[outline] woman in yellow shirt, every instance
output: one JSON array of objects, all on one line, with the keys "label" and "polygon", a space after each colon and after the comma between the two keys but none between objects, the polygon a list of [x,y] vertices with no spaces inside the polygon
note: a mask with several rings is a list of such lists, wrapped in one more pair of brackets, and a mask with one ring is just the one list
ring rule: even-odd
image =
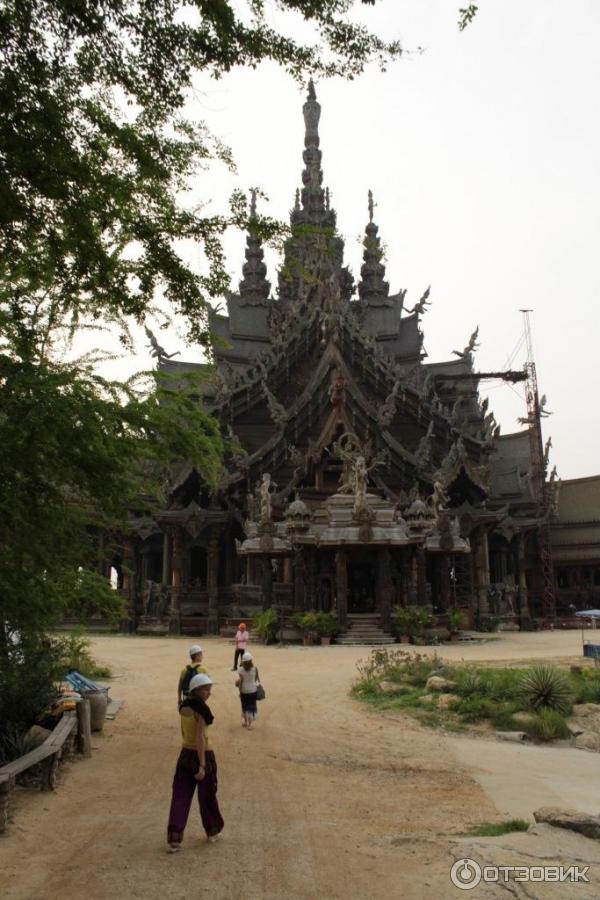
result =
[{"label": "woman in yellow shirt", "polygon": [[209,841],[216,841],[221,835],[224,825],[217,798],[217,766],[214,753],[209,747],[208,730],[214,718],[206,702],[210,696],[213,682],[208,675],[202,673],[194,676],[189,685],[189,693],[180,706],[182,745],[174,776],[167,837],[169,852],[175,852],[180,849],[193,797],[197,789],[201,820]]}]

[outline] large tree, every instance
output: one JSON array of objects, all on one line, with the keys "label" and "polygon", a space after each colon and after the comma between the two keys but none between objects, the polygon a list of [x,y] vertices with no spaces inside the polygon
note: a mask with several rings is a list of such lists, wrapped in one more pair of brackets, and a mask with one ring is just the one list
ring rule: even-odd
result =
[{"label": "large tree", "polygon": [[[126,343],[128,316],[142,322],[160,294],[172,312],[184,315],[191,339],[207,340],[207,298],[221,293],[227,284],[220,239],[226,227],[248,221],[244,198],[234,197],[227,215],[209,216],[182,203],[182,194],[208,158],[231,162],[229,153],[202,123],[185,121],[182,111],[196,72],[217,78],[234,67],[273,61],[299,79],[311,74],[355,76],[373,59],[381,64],[400,54],[400,45],[381,40],[350,20],[350,0],[276,0],[287,27],[300,19],[313,26],[314,43],[302,43],[268,25],[272,8],[255,0],[0,0],[0,441],[0,620],[21,635],[51,623],[68,606],[110,603],[110,594],[92,573],[96,549],[89,536],[95,526],[119,527],[128,507],[160,492],[160,475],[176,457],[191,459],[208,483],[217,481],[223,446],[216,424],[197,407],[198,386],[172,392],[162,383],[140,395],[126,386],[110,385],[94,374],[93,359],[70,364],[60,357],[64,338],[93,322],[115,326]],[[192,271],[178,254],[178,240],[196,240],[207,261],[203,276]],[[260,226],[268,233],[275,223],[263,220]]]}]

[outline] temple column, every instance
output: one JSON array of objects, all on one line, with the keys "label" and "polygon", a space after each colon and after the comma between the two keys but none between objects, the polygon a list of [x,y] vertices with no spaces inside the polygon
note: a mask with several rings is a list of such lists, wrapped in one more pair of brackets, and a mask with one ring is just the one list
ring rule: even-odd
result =
[{"label": "temple column", "polygon": [[440,609],[443,612],[448,609],[450,601],[450,572],[449,555],[446,553],[441,553],[438,558],[438,601]]},{"label": "temple column", "polygon": [[125,606],[124,615],[120,622],[120,631],[126,633],[132,633],[135,628],[135,622],[136,618],[135,611],[135,550],[132,540],[127,538],[123,542],[122,548],[123,552],[122,560],[123,576],[123,582],[121,593]]},{"label": "temple column", "polygon": [[477,597],[477,606],[479,615],[489,615],[489,587],[490,581],[488,540],[487,533],[483,527],[477,530],[476,539],[476,549],[474,557],[476,595]]},{"label": "temple column", "polygon": [[218,581],[219,559],[219,538],[214,536],[209,539],[207,557],[207,581],[208,609],[207,630],[209,634],[218,634]]},{"label": "temple column", "polygon": [[293,581],[294,585],[293,598],[293,605],[295,610],[303,610],[305,607],[305,566],[302,551],[297,551],[294,556],[293,563]]},{"label": "temple column", "polygon": [[413,560],[410,548],[407,547],[402,549],[401,567],[402,587],[402,592],[401,603],[405,607],[413,603],[411,591],[412,585],[413,568],[412,564]]},{"label": "temple column", "polygon": [[416,549],[416,584],[417,604],[424,607],[427,603],[427,582],[426,555],[424,545],[419,545]]},{"label": "temple column", "polygon": [[521,624],[531,618],[528,602],[528,593],[525,562],[526,554],[525,550],[526,546],[526,538],[524,534],[518,535],[518,575],[519,595],[520,617]]},{"label": "temple column", "polygon": [[391,581],[390,552],[387,547],[380,547],[377,552],[377,604],[379,608],[381,619],[381,625],[384,630],[389,630],[391,622],[391,603],[393,586]]},{"label": "temple column", "polygon": [[171,562],[171,544],[170,537],[166,531],[163,535],[162,566],[162,575],[161,580],[163,586],[167,586],[170,582]]},{"label": "temple column", "polygon": [[338,550],[335,556],[336,590],[338,616],[339,622],[341,627],[346,627],[347,621],[348,592],[347,577],[347,563],[346,552],[343,550]]},{"label": "temple column", "polygon": [[292,561],[291,557],[285,557],[283,560],[283,583],[292,583]]},{"label": "temple column", "polygon": [[176,525],[173,537],[171,563],[171,591],[169,617],[169,631],[173,634],[181,634],[181,597],[183,586],[184,548],[184,542],[183,535],[180,528]]},{"label": "temple column", "polygon": [[262,558],[262,582],[263,604],[263,610],[265,610],[272,607],[273,593],[273,572],[271,562],[271,558],[266,556]]}]

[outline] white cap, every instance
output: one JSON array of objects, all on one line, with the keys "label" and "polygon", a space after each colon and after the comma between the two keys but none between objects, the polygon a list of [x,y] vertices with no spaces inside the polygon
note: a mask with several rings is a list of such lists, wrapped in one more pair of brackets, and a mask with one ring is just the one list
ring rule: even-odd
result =
[{"label": "white cap", "polygon": [[249,652],[245,652],[242,656],[242,662],[252,661],[253,657],[251,653]]},{"label": "white cap", "polygon": [[197,644],[193,644],[189,649],[189,653],[190,657],[192,657],[197,654],[203,652],[202,647]]},{"label": "white cap", "polygon": [[195,689],[209,685],[215,684],[215,682],[207,675],[203,673],[199,673],[192,677],[189,684],[188,690],[191,694]]}]

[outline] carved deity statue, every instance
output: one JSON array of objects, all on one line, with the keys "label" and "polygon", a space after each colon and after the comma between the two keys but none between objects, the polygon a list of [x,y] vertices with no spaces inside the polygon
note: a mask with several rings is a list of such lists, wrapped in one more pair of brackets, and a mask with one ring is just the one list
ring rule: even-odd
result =
[{"label": "carved deity statue", "polygon": [[260,512],[260,522],[264,524],[272,521],[272,494],[274,491],[275,485],[271,483],[271,477],[269,473],[264,473],[262,477],[262,482],[259,488]]},{"label": "carved deity statue", "polygon": [[365,459],[362,455],[358,455],[355,460],[354,465],[354,514],[357,515],[363,510],[367,508],[367,496],[368,470]]},{"label": "carved deity statue", "polygon": [[436,517],[439,517],[440,512],[445,509],[449,499],[448,495],[441,481],[434,481],[434,488],[433,493],[431,496],[431,504]]}]

